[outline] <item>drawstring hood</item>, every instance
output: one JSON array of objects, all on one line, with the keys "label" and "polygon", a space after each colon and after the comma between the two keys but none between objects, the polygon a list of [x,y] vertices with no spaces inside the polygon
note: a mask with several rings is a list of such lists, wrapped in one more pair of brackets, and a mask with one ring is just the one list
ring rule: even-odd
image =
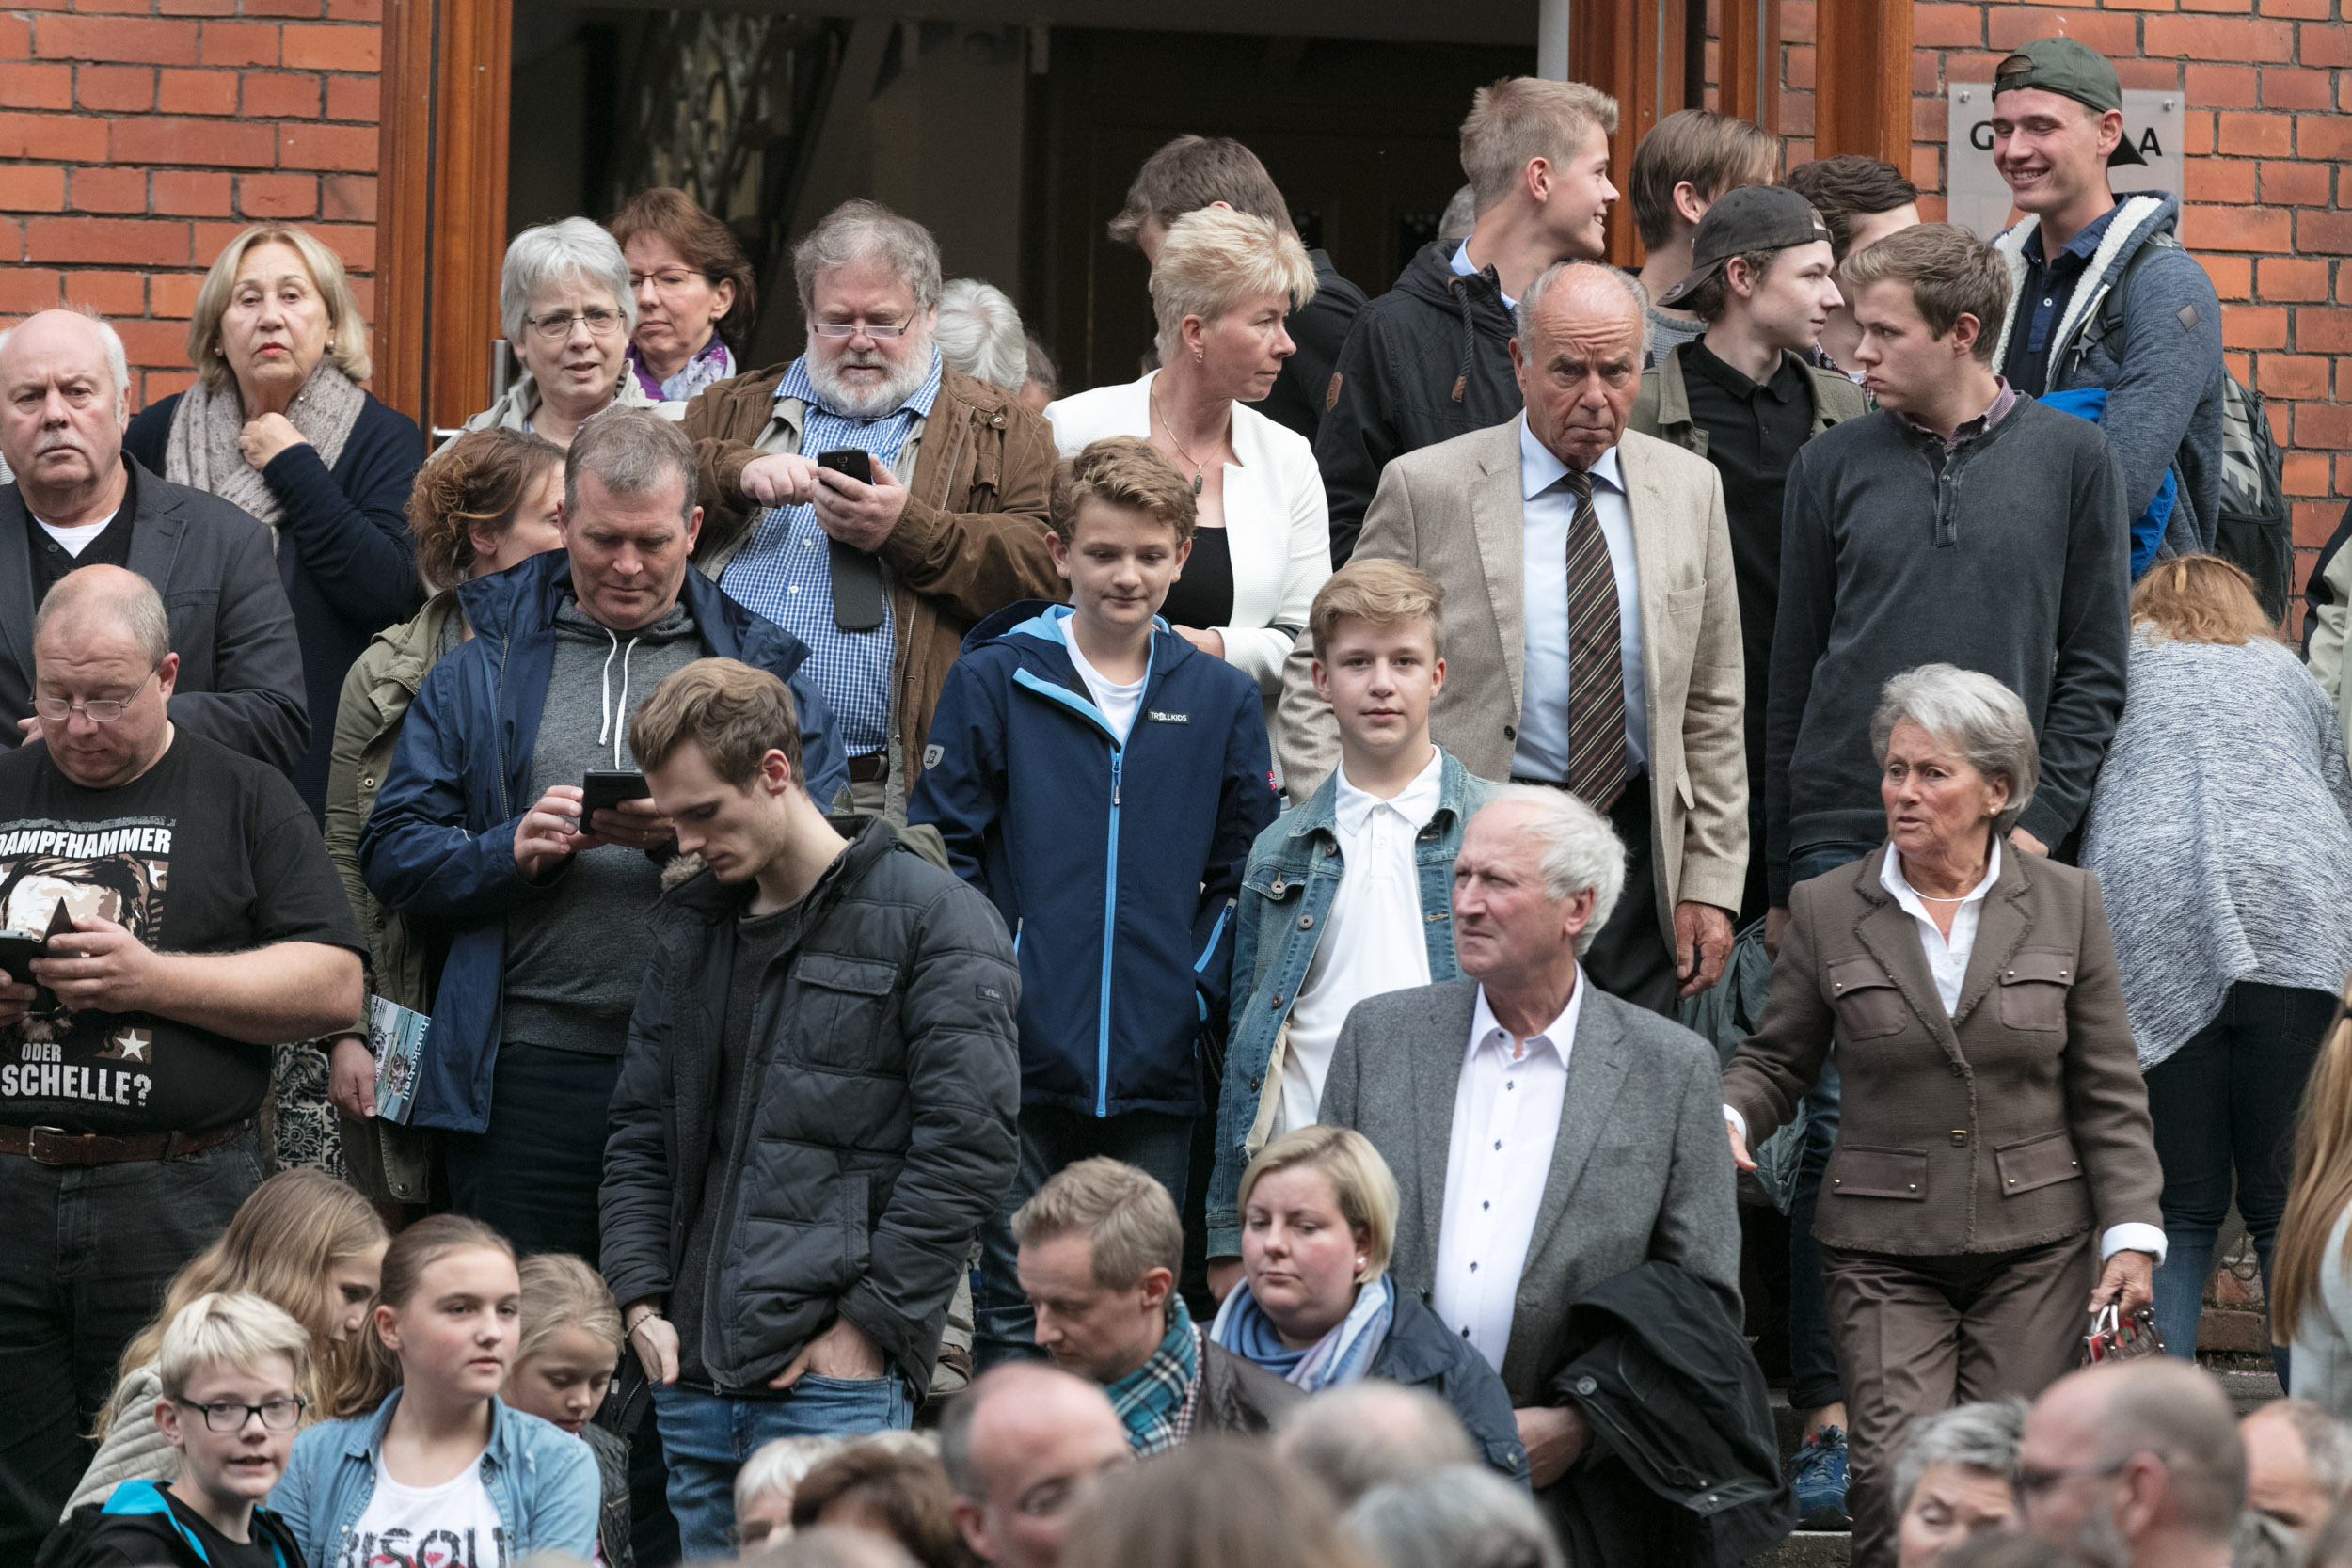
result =
[{"label": "drawstring hood", "polygon": [[[1476,279],[1457,276],[1450,278],[1447,287],[1458,309],[1461,329],[1461,345],[1458,368],[1451,391],[1451,401],[1457,404],[1463,403],[1475,358],[1478,336],[1470,286]],[[1500,290],[1493,269],[1489,267],[1478,276]]]},{"label": "drawstring hood", "polygon": [[633,633],[625,653],[616,632],[604,628],[612,641],[612,651],[607,655],[602,673],[602,712],[598,736],[598,746],[607,745],[609,730],[613,769],[622,769],[626,766],[621,757],[622,727],[613,724],[615,711],[611,684],[612,659],[617,656],[622,657],[622,682],[618,712],[624,716],[628,713],[629,655],[633,655],[642,634]]}]

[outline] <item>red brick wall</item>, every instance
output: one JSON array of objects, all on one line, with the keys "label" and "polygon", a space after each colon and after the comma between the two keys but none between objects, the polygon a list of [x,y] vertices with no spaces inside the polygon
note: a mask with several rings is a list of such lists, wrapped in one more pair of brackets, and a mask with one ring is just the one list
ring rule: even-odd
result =
[{"label": "red brick wall", "polygon": [[[2352,498],[2352,180],[2339,183],[2338,165],[2352,155],[2352,39],[2340,0],[2087,0],[2057,6],[2035,0],[1919,0],[1915,6],[1913,180],[1925,191],[1924,215],[1941,217],[1947,83],[1990,82],[1996,60],[2023,40],[2065,32],[2115,59],[2124,87],[2182,91],[2186,106],[2184,242],[2205,265],[2224,304],[2224,336],[2233,371],[2267,397],[2275,434],[2286,450],[2285,479],[2303,558],[2296,587]],[[1781,113],[1792,165],[1812,154],[1814,0],[1780,0],[1784,39]]]},{"label": "red brick wall", "polygon": [[133,409],[187,384],[186,323],[203,272],[228,239],[257,219],[296,220],[334,247],[353,271],[362,311],[372,318],[378,115],[379,0],[0,0],[0,325],[57,304],[86,302],[110,316],[122,335],[133,371]]}]

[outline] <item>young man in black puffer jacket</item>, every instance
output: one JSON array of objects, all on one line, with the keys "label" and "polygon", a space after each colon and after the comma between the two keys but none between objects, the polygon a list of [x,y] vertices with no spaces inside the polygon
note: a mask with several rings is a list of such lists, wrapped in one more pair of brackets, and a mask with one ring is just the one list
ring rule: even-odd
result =
[{"label": "young man in black puffer jacket", "polygon": [[1018,973],[1009,939],[989,901],[944,868],[945,851],[876,819],[845,843],[805,792],[791,694],[774,676],[732,660],[702,659],[666,678],[630,721],[629,743],[683,855],[700,855],[704,868],[663,895],[649,922],[653,947],[614,1097],[601,1199],[602,1264],[653,1394],[685,1558],[726,1555],[735,1470],[769,1438],[905,1429],[930,1383],[950,1299],[976,1233],[1011,1185],[1016,1166]]}]

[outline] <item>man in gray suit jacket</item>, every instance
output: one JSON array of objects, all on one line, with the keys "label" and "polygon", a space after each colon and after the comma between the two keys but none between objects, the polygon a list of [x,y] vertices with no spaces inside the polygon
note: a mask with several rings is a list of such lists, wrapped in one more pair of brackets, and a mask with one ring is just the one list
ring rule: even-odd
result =
[{"label": "man in gray suit jacket", "polygon": [[310,724],[296,630],[266,527],[234,504],[151,474],[120,450],[128,417],[125,357],[119,337],[105,323],[73,310],[42,311],[0,336],[0,474],[13,469],[13,483],[0,483],[0,748],[18,745],[33,725],[31,626],[50,586],[76,568],[100,563],[126,567],[151,581],[162,597],[180,672],[168,710],[173,724],[286,771],[308,749]]},{"label": "man in gray suit jacket", "polygon": [[1324,1092],[1322,1120],[1359,1130],[1381,1150],[1402,1196],[1391,1273],[1494,1364],[1510,1393],[1536,1486],[1555,1481],[1586,1449],[1589,1433],[1562,1387],[1569,1307],[1598,1284],[1651,1260],[1673,1262],[1715,1290],[1734,1324],[1740,1321],[1735,1176],[1723,1129],[1717,1055],[1698,1036],[1588,985],[1578,959],[1615,906],[1625,879],[1626,852],[1605,818],[1567,792],[1521,785],[1505,788],[1470,821],[1456,863],[1452,918],[1464,979],[1386,994],[1357,1005],[1343,1026]]},{"label": "man in gray suit jacket", "polygon": [[[1540,783],[1573,791],[1607,814],[1632,856],[1626,897],[1593,943],[1585,967],[1597,988],[1672,1018],[1677,1000],[1714,985],[1727,956],[1749,855],[1741,640],[1737,584],[1721,482],[1707,459],[1625,428],[1641,384],[1645,319],[1640,285],[1611,267],[1571,261],[1546,270],[1521,298],[1511,355],[1526,406],[1523,417],[1398,457],[1384,472],[1354,554],[1398,560],[1430,574],[1446,589],[1448,677],[1430,712],[1431,737],[1480,778]],[[1286,664],[1276,740],[1291,799],[1303,801],[1336,766],[1339,748],[1330,708],[1314,694],[1305,640]]]}]

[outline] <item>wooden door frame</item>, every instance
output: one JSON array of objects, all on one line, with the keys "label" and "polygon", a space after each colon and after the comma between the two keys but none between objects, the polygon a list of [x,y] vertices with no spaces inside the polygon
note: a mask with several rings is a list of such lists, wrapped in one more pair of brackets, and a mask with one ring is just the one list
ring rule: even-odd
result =
[{"label": "wooden door frame", "polygon": [[430,431],[453,428],[487,404],[494,341],[501,336],[497,299],[505,239],[513,0],[384,0],[374,393]]},{"label": "wooden door frame", "polygon": [[1818,0],[1814,151],[1816,158],[1858,153],[1886,161],[1909,177],[1912,166],[1913,123],[1912,71],[1913,6],[1903,0]]}]

